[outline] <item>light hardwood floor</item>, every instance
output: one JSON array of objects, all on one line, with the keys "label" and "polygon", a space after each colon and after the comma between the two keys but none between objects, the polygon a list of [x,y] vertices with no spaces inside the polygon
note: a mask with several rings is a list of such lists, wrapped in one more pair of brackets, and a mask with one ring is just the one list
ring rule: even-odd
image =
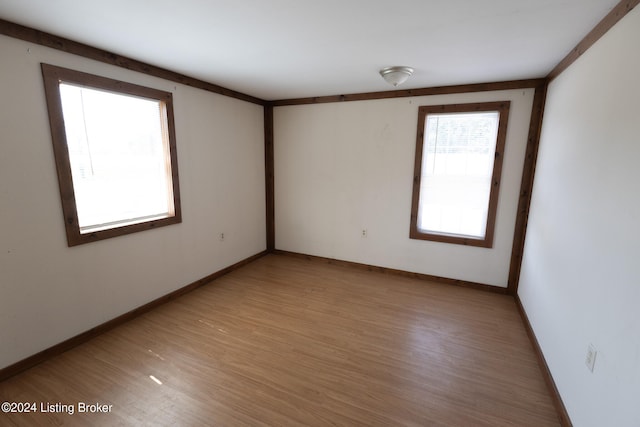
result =
[{"label": "light hardwood floor", "polygon": [[[0,384],[0,401],[32,402],[73,405],[75,414],[60,413],[0,414],[0,425],[117,425],[314,426],[331,425],[360,426],[559,426],[558,419],[512,297],[280,255],[268,255],[203,287]],[[78,402],[113,405],[110,414],[78,413]]]}]

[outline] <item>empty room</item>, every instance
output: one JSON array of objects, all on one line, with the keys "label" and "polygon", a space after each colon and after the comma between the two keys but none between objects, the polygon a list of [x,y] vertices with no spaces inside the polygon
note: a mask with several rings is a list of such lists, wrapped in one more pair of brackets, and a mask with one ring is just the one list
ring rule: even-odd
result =
[{"label": "empty room", "polygon": [[0,426],[78,425],[291,426],[519,426],[640,427],[640,280],[638,274],[640,151],[640,0],[483,1],[361,0],[306,2],[292,0],[109,2],[58,0],[2,0],[0,7]]}]

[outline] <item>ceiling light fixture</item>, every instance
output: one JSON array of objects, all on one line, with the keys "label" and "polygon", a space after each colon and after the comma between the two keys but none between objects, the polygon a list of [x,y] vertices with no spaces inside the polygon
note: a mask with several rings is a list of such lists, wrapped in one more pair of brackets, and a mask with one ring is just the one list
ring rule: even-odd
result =
[{"label": "ceiling light fixture", "polygon": [[379,73],[387,82],[394,86],[397,86],[405,82],[412,74],[414,70],[413,68],[404,66],[394,66],[381,69]]}]

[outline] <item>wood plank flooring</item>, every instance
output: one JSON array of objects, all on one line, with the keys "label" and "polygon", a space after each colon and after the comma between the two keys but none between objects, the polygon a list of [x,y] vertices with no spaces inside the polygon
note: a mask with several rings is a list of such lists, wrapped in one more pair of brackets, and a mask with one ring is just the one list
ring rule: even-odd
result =
[{"label": "wood plank flooring", "polygon": [[[203,287],[0,384],[0,401],[36,402],[38,413],[0,414],[0,425],[19,426],[63,425],[306,426],[559,426],[558,419],[512,297],[301,259],[283,255],[268,255]],[[113,405],[108,413],[78,413],[79,403]],[[41,404],[72,406],[73,412],[41,412]]]}]

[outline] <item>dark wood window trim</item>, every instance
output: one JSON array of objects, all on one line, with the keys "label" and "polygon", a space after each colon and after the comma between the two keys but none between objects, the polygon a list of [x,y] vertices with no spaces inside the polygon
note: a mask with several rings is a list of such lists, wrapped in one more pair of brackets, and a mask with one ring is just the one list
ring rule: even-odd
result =
[{"label": "dark wood window trim", "polygon": [[0,34],[61,51],[115,66],[197,88],[214,93],[260,105],[266,105],[264,100],[214,84],[127,57],[45,32],[0,19]]},{"label": "dark wood window trim", "polygon": [[[414,170],[412,202],[410,229],[410,238],[417,239],[489,248],[493,247],[493,241],[497,208],[503,156],[506,139],[506,133],[510,105],[509,101],[496,102],[424,106],[419,107]],[[451,234],[431,233],[418,230],[418,213],[420,198],[424,136],[426,118],[429,114],[464,113],[469,112],[499,112],[499,120],[489,202],[485,236],[483,239]]]},{"label": "dark wood window trim", "polygon": [[[47,64],[41,64],[45,88],[46,99],[52,135],[52,139],[68,245],[73,246],[182,222],[181,213],[175,131],[172,98],[171,93],[55,66]],[[71,166],[67,144],[63,113],[59,87],[61,82],[65,82],[127,95],[136,96],[160,101],[166,113],[166,121],[171,170],[174,208],[173,215],[159,219],[81,234],[79,225],[76,201],[73,184]]]}]

